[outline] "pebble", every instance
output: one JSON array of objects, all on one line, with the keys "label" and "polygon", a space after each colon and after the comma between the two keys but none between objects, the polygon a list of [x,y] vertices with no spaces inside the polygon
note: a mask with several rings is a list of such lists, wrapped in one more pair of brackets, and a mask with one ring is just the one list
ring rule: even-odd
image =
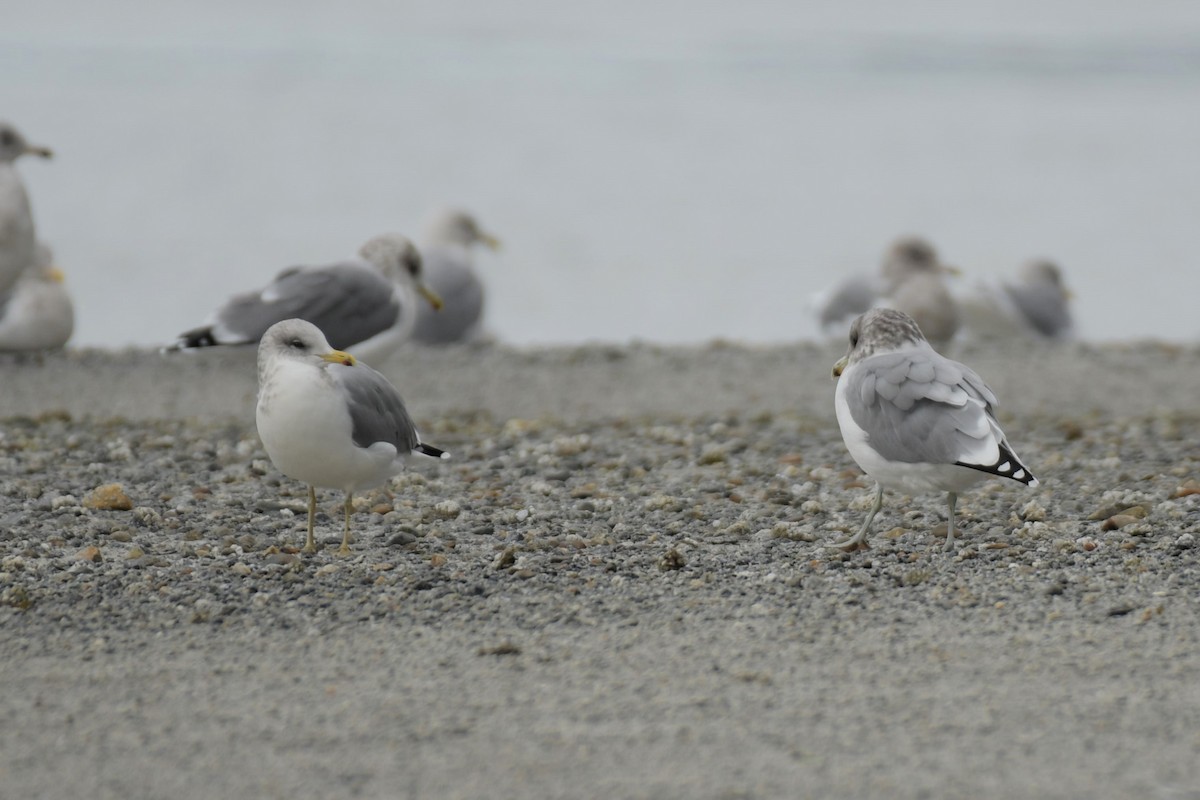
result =
[{"label": "pebble", "polygon": [[83,502],[84,507],[97,510],[131,510],[134,504],[120,483],[111,483],[98,486],[86,495]]}]

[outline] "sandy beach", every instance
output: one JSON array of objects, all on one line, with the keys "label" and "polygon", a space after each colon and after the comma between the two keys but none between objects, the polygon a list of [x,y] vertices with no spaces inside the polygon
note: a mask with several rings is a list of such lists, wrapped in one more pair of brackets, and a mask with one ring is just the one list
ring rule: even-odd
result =
[{"label": "sandy beach", "polygon": [[0,365],[0,797],[758,798],[789,797],[1200,798],[1200,348],[1151,344],[958,350],[997,392],[1008,438],[1043,482],[1035,490],[993,481],[961,497],[959,550],[943,554],[944,498],[888,496],[868,551],[846,554],[824,546],[861,523],[872,489],[845,452],[833,415],[830,369],[842,345],[749,346],[717,343],[698,347],[598,346],[520,350],[490,345],[400,352],[383,370],[396,381],[428,441],[453,452],[450,462],[424,462],[355,502],[353,556],[338,559],[341,494],[320,492],[319,553],[303,557],[305,488],[274,470],[253,431],[253,352],[167,358],[153,351],[79,351]]}]

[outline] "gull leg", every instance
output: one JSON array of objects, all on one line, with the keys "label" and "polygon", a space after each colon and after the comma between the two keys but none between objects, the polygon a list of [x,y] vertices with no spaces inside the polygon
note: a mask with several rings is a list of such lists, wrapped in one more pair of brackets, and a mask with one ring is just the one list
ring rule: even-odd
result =
[{"label": "gull leg", "polygon": [[876,515],[883,505],[883,488],[881,484],[877,484],[875,501],[862,526],[856,534],[844,540],[828,545],[829,547],[842,549],[849,551],[861,548],[867,549],[866,537]]},{"label": "gull leg", "polygon": [[315,545],[314,534],[314,522],[316,506],[316,498],[314,486],[308,486],[308,519],[306,543],[300,552],[307,553],[314,553],[318,550]]},{"label": "gull leg", "polygon": [[350,521],[352,506],[352,493],[347,491],[344,506],[344,534],[341,546],[337,552],[338,556],[348,556],[352,553],[349,547],[350,525]]},{"label": "gull leg", "polygon": [[957,494],[953,492],[948,492],[948,512],[947,535],[946,541],[943,547],[944,551],[950,551],[954,549],[954,523]]}]

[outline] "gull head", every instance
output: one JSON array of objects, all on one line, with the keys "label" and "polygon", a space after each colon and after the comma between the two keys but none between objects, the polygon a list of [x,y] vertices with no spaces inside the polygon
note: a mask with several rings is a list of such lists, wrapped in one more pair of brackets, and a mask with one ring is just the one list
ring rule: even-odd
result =
[{"label": "gull head", "polygon": [[258,354],[259,377],[261,381],[268,366],[280,360],[296,361],[309,364],[315,367],[322,367],[327,364],[339,364],[352,367],[356,365],[356,359],[350,354],[333,349],[320,329],[311,323],[300,319],[289,319],[273,324],[263,335],[259,343]]},{"label": "gull head", "polygon": [[426,226],[424,241],[430,244],[454,244],[468,247],[478,243],[483,244],[493,250],[500,249],[500,241],[494,236],[482,229],[475,218],[469,213],[460,209],[446,209],[436,214]]},{"label": "gull head", "polygon": [[916,322],[907,313],[887,308],[877,308],[862,314],[852,322],[849,334],[849,345],[846,355],[835,364],[832,375],[837,380],[847,367],[878,353],[890,352],[927,342]]},{"label": "gull head", "polygon": [[441,310],[443,303],[441,297],[425,282],[421,256],[417,249],[409,239],[400,234],[390,233],[373,237],[360,248],[359,255],[378,269],[393,282],[407,283],[436,310]]},{"label": "gull head", "polygon": [[938,275],[945,273],[960,274],[958,269],[940,263],[936,249],[925,239],[915,236],[906,236],[895,241],[885,255],[881,269],[884,278],[893,288],[912,275],[924,273]]},{"label": "gull head", "polygon": [[1020,271],[1020,276],[1023,282],[1029,285],[1051,286],[1063,293],[1067,292],[1061,271],[1057,264],[1047,259],[1034,259],[1024,264]]},{"label": "gull head", "polygon": [[0,163],[11,163],[23,155],[35,155],[45,158],[50,158],[53,154],[49,148],[29,144],[19,131],[9,123],[0,121]]}]

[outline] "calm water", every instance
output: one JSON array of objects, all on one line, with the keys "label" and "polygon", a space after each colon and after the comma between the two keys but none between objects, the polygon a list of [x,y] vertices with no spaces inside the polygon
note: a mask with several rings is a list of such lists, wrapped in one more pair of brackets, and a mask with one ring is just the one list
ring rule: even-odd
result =
[{"label": "calm water", "polygon": [[644,3],[467,2],[430,7],[380,2],[320,3],[108,3],[72,2],[8,5],[0,32],[0,115],[59,152],[55,161],[22,164],[43,237],[53,245],[78,299],[77,345],[159,344],[199,320],[231,291],[260,285],[284,265],[337,260],[379,231],[416,232],[430,210],[451,202],[468,207],[506,242],[502,254],[481,257],[492,288],[491,328],[516,343],[643,339],[673,342],[726,338],[770,342],[814,336],[806,299],[842,272],[872,267],[890,240],[900,233],[922,232],[968,274],[1006,273],[1030,255],[1052,255],[1068,271],[1083,334],[1096,339],[1143,337],[1190,340],[1200,337],[1200,158],[1200,5],[1191,2],[1093,10],[1094,2],[1011,2],[944,15],[946,4]]}]

